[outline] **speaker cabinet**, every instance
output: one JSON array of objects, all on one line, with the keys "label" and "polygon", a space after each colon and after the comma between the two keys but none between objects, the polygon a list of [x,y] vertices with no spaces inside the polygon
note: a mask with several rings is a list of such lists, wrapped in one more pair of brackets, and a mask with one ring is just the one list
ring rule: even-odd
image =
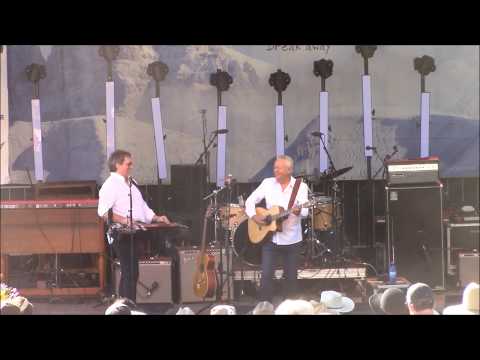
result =
[{"label": "speaker cabinet", "polygon": [[[174,298],[177,303],[188,303],[195,302],[212,301],[216,300],[216,296],[203,299],[196,296],[193,290],[193,281],[196,270],[197,258],[200,252],[200,247],[193,246],[191,247],[178,247],[175,262],[175,276],[176,278],[174,290]],[[220,249],[217,247],[211,247],[206,250],[207,254],[214,255],[215,259],[215,267],[217,271],[217,286],[220,286],[220,278],[219,269],[220,263]],[[227,268],[227,258],[225,249],[223,249],[222,264],[224,273],[223,277],[224,285],[222,289],[222,299],[227,299],[228,295],[228,291],[226,274]],[[230,295],[233,299],[233,276],[230,280]],[[232,251],[230,251],[230,265],[229,269],[231,273],[233,272],[232,265]]]},{"label": "speaker cabinet", "polygon": [[420,185],[386,186],[387,252],[388,263],[395,262],[398,275],[405,277],[412,282],[424,282],[433,288],[446,289],[446,254],[443,236],[442,221],[442,184],[436,185]]},{"label": "speaker cabinet", "polygon": [[459,280],[461,287],[465,287],[472,282],[479,283],[479,275],[480,271],[479,254],[477,253],[459,253]]},{"label": "speaker cabinet", "polygon": [[480,224],[478,223],[449,223],[446,228],[447,262],[449,275],[458,275],[458,266],[459,254],[463,252],[472,252],[480,250],[479,242]]},{"label": "speaker cabinet", "polygon": [[[139,277],[137,285],[137,303],[173,303],[172,294],[172,260],[169,258],[156,258],[153,260],[141,260],[139,263]],[[115,262],[115,274],[114,272],[116,294],[118,295],[121,271],[119,262]]]},{"label": "speaker cabinet", "polygon": [[174,208],[176,212],[193,212],[203,207],[203,197],[206,190],[206,165],[171,165],[171,182],[173,190],[173,194]]}]

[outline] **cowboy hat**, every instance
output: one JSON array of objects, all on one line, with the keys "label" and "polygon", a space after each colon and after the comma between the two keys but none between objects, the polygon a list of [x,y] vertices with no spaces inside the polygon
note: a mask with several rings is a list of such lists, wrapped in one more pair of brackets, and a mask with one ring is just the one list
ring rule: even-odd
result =
[{"label": "cowboy hat", "polygon": [[446,315],[470,315],[479,314],[479,301],[480,303],[479,294],[479,284],[475,283],[471,283],[464,289],[462,301],[462,304],[449,306],[444,309],[443,314]]},{"label": "cowboy hat", "polygon": [[334,291],[322,291],[320,302],[324,303],[328,309],[337,311],[341,313],[346,313],[350,312],[354,309],[355,305],[353,301],[349,298],[344,296],[338,292]]}]

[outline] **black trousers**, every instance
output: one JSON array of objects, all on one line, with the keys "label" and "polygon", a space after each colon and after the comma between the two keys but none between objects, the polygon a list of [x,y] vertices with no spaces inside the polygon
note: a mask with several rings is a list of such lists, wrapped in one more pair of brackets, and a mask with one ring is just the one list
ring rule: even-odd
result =
[{"label": "black trousers", "polygon": [[161,246],[157,243],[153,250],[154,253],[150,254],[146,252],[146,242],[151,241],[153,233],[149,231],[144,232],[140,230],[133,235],[133,245],[131,236],[127,234],[118,234],[112,244],[117,257],[120,261],[121,274],[118,293],[120,297],[124,297],[136,302],[136,289],[139,276],[139,261],[141,257],[154,255],[158,255],[159,248],[163,248],[167,250],[164,255],[173,256],[173,247],[178,246],[189,245],[191,241],[191,233],[189,230],[178,228],[167,229],[159,230],[158,237]]},{"label": "black trousers", "polygon": [[124,297],[136,302],[136,289],[139,273],[139,258],[138,243],[137,241],[140,237],[139,232],[131,236],[127,234],[119,234],[113,242],[114,249],[117,256],[120,261],[121,275],[119,285],[119,296]]}]

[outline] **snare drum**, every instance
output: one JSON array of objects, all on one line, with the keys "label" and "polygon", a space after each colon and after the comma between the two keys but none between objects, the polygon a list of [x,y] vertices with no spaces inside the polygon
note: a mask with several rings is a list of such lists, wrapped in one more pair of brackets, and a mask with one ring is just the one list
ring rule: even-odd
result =
[{"label": "snare drum", "polygon": [[220,217],[222,222],[222,226],[226,229],[232,230],[235,227],[240,223],[241,218],[245,216],[245,208],[237,204],[230,204],[220,208],[219,213],[220,211]]}]

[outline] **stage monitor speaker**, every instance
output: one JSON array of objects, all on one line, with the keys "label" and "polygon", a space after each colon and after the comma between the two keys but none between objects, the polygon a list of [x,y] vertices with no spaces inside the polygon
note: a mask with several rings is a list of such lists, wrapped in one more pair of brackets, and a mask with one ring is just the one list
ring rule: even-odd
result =
[{"label": "stage monitor speaker", "polygon": [[[153,260],[143,260],[139,261],[139,277],[137,285],[137,303],[173,303],[172,292],[172,262],[171,258],[166,258],[160,257]],[[117,297],[118,293],[121,271],[119,262],[115,262],[115,286]]]},{"label": "stage monitor speaker", "polygon": [[433,288],[446,289],[446,254],[443,236],[442,203],[442,184],[437,185],[400,185],[386,187],[387,249],[387,258],[390,262],[394,259],[397,269],[397,274],[406,278],[412,282],[424,282]]},{"label": "stage monitor speaker", "polygon": [[[175,259],[175,276],[176,278],[174,290],[174,298],[177,303],[188,303],[208,301],[216,301],[216,296],[203,299],[196,296],[193,290],[193,282],[196,269],[198,255],[200,252],[200,247],[193,246],[191,247],[178,247]],[[207,254],[214,255],[215,259],[215,265],[217,272],[217,282],[220,283],[219,267],[220,263],[220,250],[218,247],[212,248],[211,247],[206,250]],[[223,277],[224,283],[222,290],[222,299],[228,299],[228,291],[226,278],[227,264],[227,258],[225,249],[223,249],[223,269],[225,273]],[[233,299],[233,276],[230,281],[230,295]],[[233,272],[232,265],[232,258],[233,254],[230,249],[230,272]]]},{"label": "stage monitor speaker", "polygon": [[203,208],[203,199],[206,188],[206,165],[171,165],[171,183],[173,190],[174,211],[181,212],[195,212],[198,210]]},{"label": "stage monitor speaker", "polygon": [[462,287],[466,286],[472,282],[479,283],[479,275],[480,271],[479,254],[477,253],[460,253],[459,256],[459,281]]}]

